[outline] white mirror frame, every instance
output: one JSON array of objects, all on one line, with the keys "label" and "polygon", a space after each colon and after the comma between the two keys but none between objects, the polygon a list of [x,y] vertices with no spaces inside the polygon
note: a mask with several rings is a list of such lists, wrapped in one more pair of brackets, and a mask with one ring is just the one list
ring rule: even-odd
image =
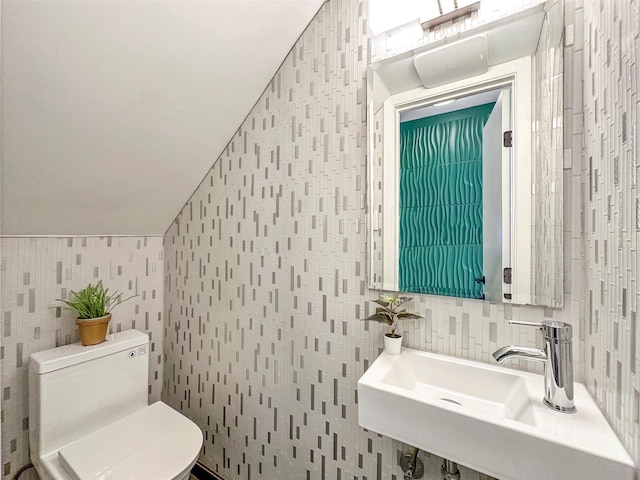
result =
[{"label": "white mirror frame", "polygon": [[[513,145],[511,171],[503,171],[505,178],[510,178],[511,191],[509,201],[503,203],[503,218],[510,218],[512,283],[511,287],[512,297],[501,301],[519,304],[531,304],[533,300],[531,289],[532,233],[532,144],[531,66],[532,58],[528,56],[490,67],[485,73],[429,89],[417,88],[389,96],[382,102],[383,116],[383,193],[384,202],[381,219],[370,204],[370,234],[380,230],[384,226],[382,233],[384,254],[382,282],[377,282],[369,287],[392,291],[398,291],[399,199],[399,135],[400,113],[419,106],[507,85],[511,86],[513,94]],[[373,97],[368,103],[368,120],[373,126],[374,104]],[[373,200],[373,169],[369,170],[369,198]],[[374,252],[369,251],[369,282],[372,280]],[[373,137],[370,127],[369,153],[370,163],[373,158]]]}]

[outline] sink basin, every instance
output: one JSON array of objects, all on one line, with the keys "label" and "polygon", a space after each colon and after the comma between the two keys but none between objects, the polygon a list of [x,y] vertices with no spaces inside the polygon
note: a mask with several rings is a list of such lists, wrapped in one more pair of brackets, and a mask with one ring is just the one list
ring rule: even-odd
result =
[{"label": "sink basin", "polygon": [[621,480],[635,480],[634,463],[582,384],[575,384],[575,401],[577,413],[567,414],[554,411],[543,405],[544,383],[543,376],[407,348],[403,348],[400,355],[381,354],[358,381],[358,402],[359,422],[361,426],[503,480],[601,480],[606,477]]}]

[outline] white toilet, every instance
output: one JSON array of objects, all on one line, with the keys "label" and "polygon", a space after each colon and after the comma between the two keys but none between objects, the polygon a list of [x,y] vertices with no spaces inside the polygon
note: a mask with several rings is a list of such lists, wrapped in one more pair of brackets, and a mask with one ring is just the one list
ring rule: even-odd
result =
[{"label": "white toilet", "polygon": [[31,459],[42,480],[186,480],[198,457],[203,440],[202,432],[194,423],[161,401],[148,406],[148,386],[149,340],[147,334],[134,330],[128,330],[108,336],[106,341],[98,345],[85,347],[78,343],[31,354],[29,374],[29,410]]}]

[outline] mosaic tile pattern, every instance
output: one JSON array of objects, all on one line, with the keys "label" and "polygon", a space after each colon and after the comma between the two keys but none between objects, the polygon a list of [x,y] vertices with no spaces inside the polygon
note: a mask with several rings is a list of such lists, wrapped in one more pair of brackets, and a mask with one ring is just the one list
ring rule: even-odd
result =
[{"label": "mosaic tile pattern", "polygon": [[584,190],[585,268],[586,305],[584,354],[586,382],[590,390],[636,461],[640,461],[640,389],[637,316],[640,294],[637,283],[640,273],[640,258],[637,253],[640,230],[640,196],[637,185],[637,174],[640,167],[637,123],[640,112],[639,88],[640,46],[640,1],[616,0],[614,1],[584,2],[584,60],[582,69],[584,80],[584,158],[583,174]]},{"label": "mosaic tile pattern", "polygon": [[1,305],[2,325],[0,354],[2,379],[2,478],[8,480],[22,466],[29,462],[28,434],[28,361],[31,353],[79,341],[72,312],[51,308],[57,298],[65,298],[69,290],[78,290],[101,279],[109,289],[139,296],[117,307],[110,325],[110,332],[133,328],[150,333],[151,345],[149,394],[152,401],[159,400],[162,381],[163,309],[163,253],[161,237],[83,237],[79,238],[0,238],[1,258]]},{"label": "mosaic tile pattern", "polygon": [[[367,1],[333,0],[325,4],[290,53],[252,111],[165,235],[165,351],[163,399],[193,419],[206,432],[201,461],[228,479],[401,479],[397,456],[408,447],[357,426],[357,380],[381,351],[384,327],[359,321],[369,314],[378,292],[366,288],[367,157],[366,119]],[[552,318],[578,324],[580,299],[566,288],[565,309],[557,310],[441,297],[416,295],[415,310],[426,318],[401,324],[406,346],[488,362],[494,350],[509,343],[533,346],[538,340],[534,329],[508,326],[508,319],[537,320]],[[580,244],[565,244],[565,259],[580,258]],[[427,475],[438,478],[440,459],[428,457]],[[570,208],[573,189],[565,189],[565,208]],[[487,478],[478,473],[465,470],[465,479]],[[538,365],[516,362],[511,367],[538,369]],[[580,238],[580,232],[569,231],[569,238]],[[580,175],[579,151],[575,167]]]}]

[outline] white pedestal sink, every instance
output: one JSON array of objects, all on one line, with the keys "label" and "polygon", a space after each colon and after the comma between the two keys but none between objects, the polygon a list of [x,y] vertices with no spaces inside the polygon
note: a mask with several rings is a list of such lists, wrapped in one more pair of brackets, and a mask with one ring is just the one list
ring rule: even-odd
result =
[{"label": "white pedestal sink", "polygon": [[577,413],[569,414],[553,411],[542,403],[544,385],[543,376],[406,348],[394,357],[383,352],[358,381],[358,402],[359,422],[361,426],[503,480],[635,480],[635,468],[632,460],[582,384],[575,384],[575,401]]}]

